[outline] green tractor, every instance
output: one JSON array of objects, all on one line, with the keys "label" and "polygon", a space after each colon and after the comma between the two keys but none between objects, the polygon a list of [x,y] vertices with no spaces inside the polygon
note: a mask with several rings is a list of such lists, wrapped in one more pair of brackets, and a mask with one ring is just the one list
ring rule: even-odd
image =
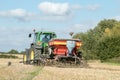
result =
[{"label": "green tractor", "polygon": [[42,32],[44,31],[35,32],[35,29],[34,32],[35,33],[29,34],[29,38],[32,37],[32,34],[34,38],[32,43],[31,44],[29,49],[26,49],[26,53],[24,54],[23,55],[23,63],[27,64],[40,63],[39,61],[45,62],[41,60],[47,57],[48,59],[50,57],[48,47],[48,43],[51,39],[56,38],[56,34],[53,32]]}]

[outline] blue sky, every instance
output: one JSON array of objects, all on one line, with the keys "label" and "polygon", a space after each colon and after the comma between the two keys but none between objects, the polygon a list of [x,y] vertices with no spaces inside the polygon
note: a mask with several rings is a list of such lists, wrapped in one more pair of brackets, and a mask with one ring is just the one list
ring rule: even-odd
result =
[{"label": "blue sky", "polygon": [[0,51],[4,51],[6,52],[10,50],[11,49],[16,49],[20,51],[22,51],[26,49],[24,48],[29,48],[29,45],[32,41],[33,40],[28,38],[28,34],[32,32],[33,29],[36,29],[36,31],[42,30],[45,31],[53,31],[57,33],[59,39],[60,38],[69,38],[71,37],[67,34],[72,31],[76,33],[79,32],[85,32],[90,29],[94,28],[98,23],[100,21],[104,19],[113,19],[120,20],[120,0],[18,0],[1,0],[0,3]]}]

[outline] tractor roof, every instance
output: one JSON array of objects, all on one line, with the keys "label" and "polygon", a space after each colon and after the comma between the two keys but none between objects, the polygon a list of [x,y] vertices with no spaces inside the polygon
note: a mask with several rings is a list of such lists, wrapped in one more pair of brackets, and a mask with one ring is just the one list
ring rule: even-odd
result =
[{"label": "tractor roof", "polygon": [[47,31],[38,31],[35,33],[39,33],[48,34],[55,34],[55,32]]}]

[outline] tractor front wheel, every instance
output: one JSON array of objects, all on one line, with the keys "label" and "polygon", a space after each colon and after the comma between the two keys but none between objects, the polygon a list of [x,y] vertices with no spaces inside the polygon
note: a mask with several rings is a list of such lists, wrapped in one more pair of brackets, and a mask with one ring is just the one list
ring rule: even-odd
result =
[{"label": "tractor front wheel", "polygon": [[30,51],[30,63],[31,65],[34,61],[34,58],[35,52],[33,48],[31,48]]},{"label": "tractor front wheel", "polygon": [[26,54],[23,54],[23,63],[26,64],[27,59]]}]

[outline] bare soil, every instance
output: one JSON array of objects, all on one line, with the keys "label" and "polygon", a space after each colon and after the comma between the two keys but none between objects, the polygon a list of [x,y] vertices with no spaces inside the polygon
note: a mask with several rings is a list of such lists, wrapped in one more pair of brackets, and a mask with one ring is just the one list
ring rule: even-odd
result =
[{"label": "bare soil", "polygon": [[[110,65],[98,62],[89,62],[89,68],[67,68],[51,67],[47,67],[49,66],[43,67],[31,65],[26,65],[22,63],[19,62],[22,61],[22,54],[19,59],[0,59],[0,80],[120,80],[120,66],[118,66]],[[8,67],[8,62],[11,62],[11,65],[9,66]]]}]

